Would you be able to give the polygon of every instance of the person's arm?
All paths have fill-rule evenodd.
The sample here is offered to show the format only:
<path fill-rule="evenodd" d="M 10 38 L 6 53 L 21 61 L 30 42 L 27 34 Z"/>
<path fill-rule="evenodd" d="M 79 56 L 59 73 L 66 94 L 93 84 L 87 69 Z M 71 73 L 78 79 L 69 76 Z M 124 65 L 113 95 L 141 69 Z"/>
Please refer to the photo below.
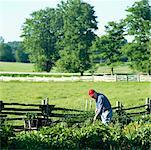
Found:
<path fill-rule="evenodd" d="M 98 103 L 95 113 L 95 115 L 93 119 L 94 123 L 96 119 L 99 114 L 102 113 L 103 104 L 103 100 L 102 100 L 101 96 L 99 96 L 98 100 L 97 104 Z"/>

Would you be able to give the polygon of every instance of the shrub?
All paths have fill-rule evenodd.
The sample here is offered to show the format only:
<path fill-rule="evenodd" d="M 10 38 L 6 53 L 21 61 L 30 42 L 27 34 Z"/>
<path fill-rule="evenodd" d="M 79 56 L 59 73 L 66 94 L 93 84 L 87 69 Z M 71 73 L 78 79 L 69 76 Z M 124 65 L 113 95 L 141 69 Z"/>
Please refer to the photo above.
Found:
<path fill-rule="evenodd" d="M 1 145 L 0 145 L 2 148 L 7 147 L 9 143 L 8 143 L 10 138 L 14 136 L 13 130 L 12 126 L 8 125 L 4 124 L 6 125 L 0 126 L 0 135 Z"/>

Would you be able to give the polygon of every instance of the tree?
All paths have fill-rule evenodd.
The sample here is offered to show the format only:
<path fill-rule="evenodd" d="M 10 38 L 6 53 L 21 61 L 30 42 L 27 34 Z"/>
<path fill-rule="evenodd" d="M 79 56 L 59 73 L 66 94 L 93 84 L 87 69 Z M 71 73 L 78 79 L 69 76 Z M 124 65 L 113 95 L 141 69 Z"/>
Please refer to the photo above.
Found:
<path fill-rule="evenodd" d="M 151 11 L 148 0 L 142 0 L 138 2 L 135 2 L 131 7 L 126 10 L 129 14 L 127 16 L 125 20 L 128 34 L 134 36 L 134 40 L 130 44 L 123 48 L 123 52 L 128 56 L 129 60 L 130 62 L 131 60 L 131 65 L 133 68 L 143 72 L 151 73 L 151 65 L 150 67 L 151 62 L 150 58 L 151 56 L 151 52 L 149 48 L 150 43 L 151 29 Z"/>
<path fill-rule="evenodd" d="M 91 64 L 89 56 L 89 50 L 95 37 L 95 35 L 93 31 L 98 28 L 97 27 L 96 16 L 95 17 L 93 7 L 88 4 L 83 2 L 80 0 L 68 0 L 67 3 L 62 3 L 62 5 L 60 5 L 60 10 L 62 11 L 63 17 L 63 34 L 61 39 L 58 43 L 60 58 L 58 62 L 57 61 L 57 66 L 62 70 L 60 71 L 71 72 L 80 72 L 82 76 L 84 72 L 84 71 L 89 69 L 91 66 Z"/>
<path fill-rule="evenodd" d="M 24 51 L 26 50 L 23 48 L 23 46 L 22 42 L 18 41 L 14 41 L 12 42 L 8 42 L 7 44 L 11 47 L 13 55 L 14 55 L 16 63 L 17 62 L 22 62 L 26 63 L 29 62 L 28 53 Z"/>
<path fill-rule="evenodd" d="M 14 57 L 12 53 L 12 50 L 10 46 L 4 43 L 0 43 L 0 61 L 4 61 L 9 62 L 15 61 Z"/>
<path fill-rule="evenodd" d="M 91 50 L 92 48 L 92 53 L 93 57 L 91 57 L 95 60 L 96 59 L 100 59 L 107 65 L 111 67 L 111 74 L 113 74 L 113 66 L 121 61 L 123 57 L 122 56 L 121 48 L 125 45 L 127 41 L 126 40 L 124 37 L 124 24 L 122 21 L 119 23 L 113 22 L 109 22 L 107 26 L 106 27 L 106 34 L 102 36 L 100 37 L 102 38 L 97 38 L 95 42 L 94 40 Z"/>
<path fill-rule="evenodd" d="M 41 10 L 34 12 L 31 14 L 31 18 L 27 19 L 26 20 L 23 26 L 23 31 L 22 35 L 23 39 L 23 43 L 26 50 L 27 51 L 29 52 L 29 57 L 31 62 L 35 63 L 35 67 L 37 71 L 45 71 L 49 72 L 55 63 L 58 58 L 58 53 L 56 47 L 57 35 L 56 35 L 59 25 L 56 24 L 56 23 L 58 19 L 58 14 L 55 9 L 47 8 L 45 10 Z"/>

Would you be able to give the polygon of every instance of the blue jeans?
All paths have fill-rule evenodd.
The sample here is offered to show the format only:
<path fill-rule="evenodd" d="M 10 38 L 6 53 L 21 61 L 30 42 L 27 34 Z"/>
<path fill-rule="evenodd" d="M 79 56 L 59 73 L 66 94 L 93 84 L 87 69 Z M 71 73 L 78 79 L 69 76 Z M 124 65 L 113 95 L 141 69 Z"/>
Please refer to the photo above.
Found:
<path fill-rule="evenodd" d="M 107 110 L 101 114 L 101 119 L 103 124 L 107 124 L 111 121 L 112 115 L 112 109 L 108 110 Z"/>

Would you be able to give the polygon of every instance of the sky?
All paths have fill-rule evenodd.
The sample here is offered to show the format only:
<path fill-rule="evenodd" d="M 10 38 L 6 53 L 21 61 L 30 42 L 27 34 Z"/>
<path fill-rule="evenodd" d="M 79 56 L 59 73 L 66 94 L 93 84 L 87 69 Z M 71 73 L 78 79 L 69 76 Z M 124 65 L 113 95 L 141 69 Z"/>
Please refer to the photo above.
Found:
<path fill-rule="evenodd" d="M 25 21 L 25 19 L 30 17 L 30 14 L 34 11 L 41 10 L 39 9 L 44 9 L 47 7 L 56 8 L 57 6 L 61 1 L 62 0 L 0 0 L 0 36 L 4 37 L 5 42 L 16 41 L 21 41 L 20 34 L 21 36 L 22 30 L 22 26 Z M 97 35 L 100 36 L 104 34 L 105 34 L 105 30 L 104 26 L 110 21 L 118 21 L 125 18 L 127 14 L 126 9 L 134 4 L 134 2 L 138 1 L 140 0 L 83 0 L 83 1 L 88 3 L 93 6 L 94 6 L 95 14 L 97 16 L 98 28 L 99 28 L 96 32 Z"/>

